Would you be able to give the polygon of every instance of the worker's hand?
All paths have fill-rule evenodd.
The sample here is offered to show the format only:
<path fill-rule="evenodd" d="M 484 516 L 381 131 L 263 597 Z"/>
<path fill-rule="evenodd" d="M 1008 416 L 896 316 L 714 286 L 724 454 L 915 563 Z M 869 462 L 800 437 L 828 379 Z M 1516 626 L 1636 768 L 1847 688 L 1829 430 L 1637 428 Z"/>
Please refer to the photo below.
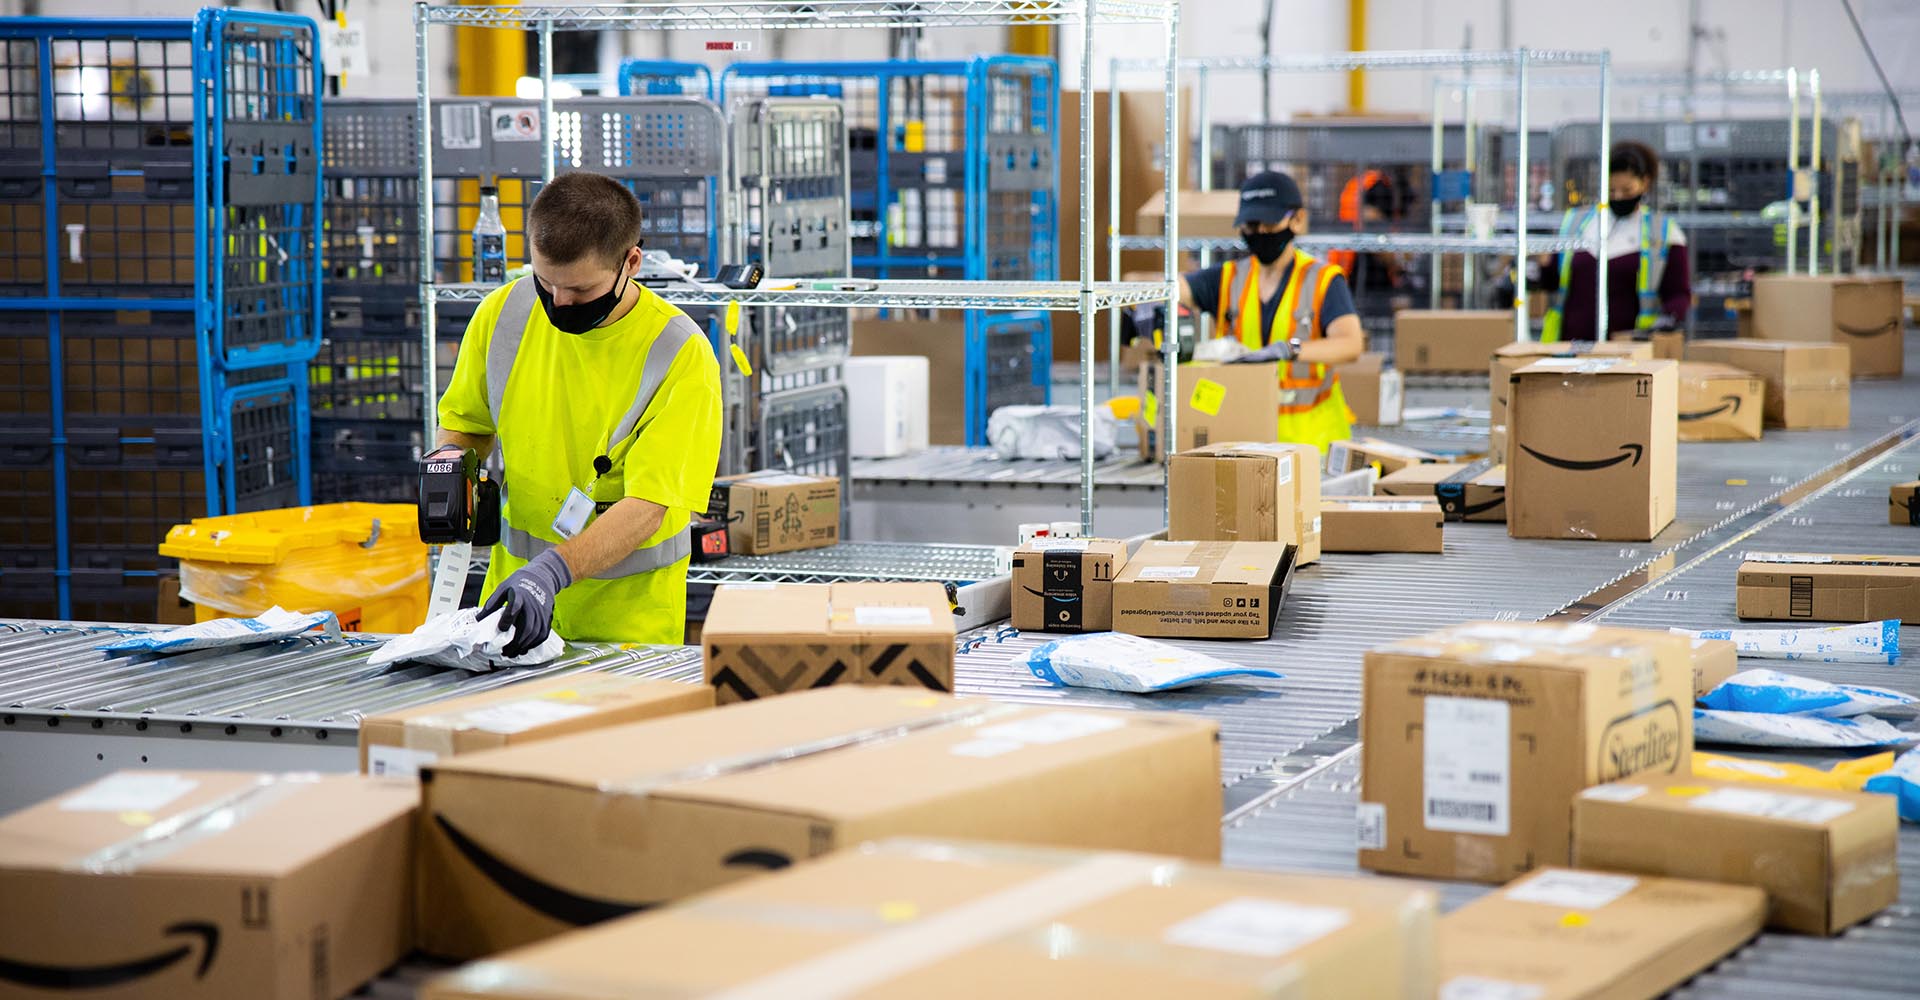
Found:
<path fill-rule="evenodd" d="M 504 608 L 498 623 L 501 632 L 513 627 L 514 637 L 502 651 L 509 657 L 524 655 L 545 641 L 550 634 L 555 602 L 558 592 L 572 583 L 572 574 L 557 550 L 550 549 L 540 553 L 526 565 L 506 578 L 482 607 L 479 617 L 484 618 Z"/>

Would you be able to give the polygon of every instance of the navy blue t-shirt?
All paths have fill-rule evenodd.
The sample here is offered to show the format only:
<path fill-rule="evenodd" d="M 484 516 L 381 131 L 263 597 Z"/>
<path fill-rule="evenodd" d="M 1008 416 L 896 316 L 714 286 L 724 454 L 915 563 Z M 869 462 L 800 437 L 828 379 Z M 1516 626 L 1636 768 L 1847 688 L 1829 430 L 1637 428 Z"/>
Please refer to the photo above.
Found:
<path fill-rule="evenodd" d="M 1217 317 L 1224 263 L 1185 274 L 1195 305 L 1204 313 Z M 1325 336 L 1327 328 L 1340 318 L 1356 313 L 1353 297 L 1346 278 L 1344 274 L 1335 276 L 1329 284 L 1321 307 L 1319 336 Z M 1261 302 L 1261 342 L 1264 347 L 1270 340 L 1276 314 L 1294 263 L 1294 259 L 1290 254 L 1274 297 Z M 1246 267 L 1251 258 L 1245 257 L 1235 264 L 1237 269 Z M 1311 338 L 1296 332 L 1303 341 Z"/>

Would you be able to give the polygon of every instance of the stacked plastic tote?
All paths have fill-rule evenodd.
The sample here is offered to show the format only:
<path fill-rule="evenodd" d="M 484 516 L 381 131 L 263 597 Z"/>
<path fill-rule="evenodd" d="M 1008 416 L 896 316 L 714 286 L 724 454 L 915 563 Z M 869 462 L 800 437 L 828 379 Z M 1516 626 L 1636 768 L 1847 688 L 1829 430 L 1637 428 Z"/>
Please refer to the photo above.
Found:
<path fill-rule="evenodd" d="M 199 516 L 307 503 L 307 367 L 318 341 L 321 82 L 315 26 L 307 17 L 209 9 L 182 20 L 0 18 L 6 104 L 0 115 L 0 608 L 10 615 L 151 621 L 157 574 L 166 569 L 155 550 L 171 525 Z"/>

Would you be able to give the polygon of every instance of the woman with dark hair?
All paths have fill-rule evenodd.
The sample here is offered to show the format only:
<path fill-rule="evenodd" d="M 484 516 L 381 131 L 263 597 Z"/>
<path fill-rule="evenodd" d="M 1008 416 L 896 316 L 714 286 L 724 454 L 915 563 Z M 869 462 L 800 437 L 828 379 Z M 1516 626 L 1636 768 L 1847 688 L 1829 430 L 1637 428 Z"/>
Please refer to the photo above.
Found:
<path fill-rule="evenodd" d="M 1646 144 L 1628 141 L 1615 144 L 1610 153 L 1609 201 L 1583 209 L 1568 209 L 1559 232 L 1591 246 L 1604 215 L 1607 228 L 1608 284 L 1608 332 L 1682 328 L 1692 301 L 1690 265 L 1685 235 L 1680 226 L 1651 206 L 1659 164 L 1656 152 Z M 1596 339 L 1597 259 L 1590 248 L 1553 256 L 1542 263 L 1540 286 L 1554 295 L 1542 331 L 1542 342 Z"/>

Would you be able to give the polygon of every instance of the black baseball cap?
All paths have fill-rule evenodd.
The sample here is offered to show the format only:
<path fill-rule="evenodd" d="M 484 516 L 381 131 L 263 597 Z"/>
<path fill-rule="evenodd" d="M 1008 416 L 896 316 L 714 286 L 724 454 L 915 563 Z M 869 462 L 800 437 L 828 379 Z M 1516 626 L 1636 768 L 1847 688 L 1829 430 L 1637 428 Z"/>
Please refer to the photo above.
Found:
<path fill-rule="evenodd" d="M 1303 207 L 1303 200 L 1298 186 L 1287 174 L 1275 171 L 1266 171 L 1251 176 L 1241 184 L 1239 206 L 1234 228 L 1243 228 L 1251 225 L 1279 223 L 1291 212 Z"/>

